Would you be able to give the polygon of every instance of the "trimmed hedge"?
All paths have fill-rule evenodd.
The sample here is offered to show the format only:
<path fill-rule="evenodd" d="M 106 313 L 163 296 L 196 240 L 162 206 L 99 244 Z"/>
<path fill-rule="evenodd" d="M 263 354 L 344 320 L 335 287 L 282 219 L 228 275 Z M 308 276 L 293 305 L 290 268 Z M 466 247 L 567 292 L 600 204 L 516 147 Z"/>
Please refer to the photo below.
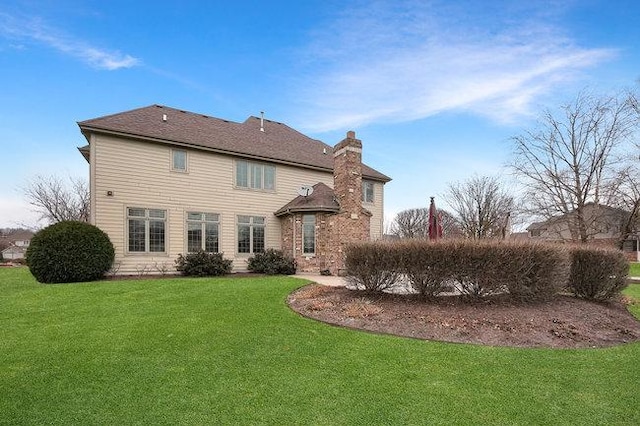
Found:
<path fill-rule="evenodd" d="M 114 248 L 106 233 L 96 227 L 85 222 L 71 221 L 64 221 L 49 226 L 36 233 L 32 239 L 26 253 L 26 261 L 33 276 L 41 283 L 58 283 L 81 282 L 96 280 L 102 278 L 112 265 L 114 260 L 115 254 Z"/>
<path fill-rule="evenodd" d="M 571 248 L 572 265 L 567 287 L 569 291 L 577 297 L 597 301 L 606 301 L 617 295 L 628 285 L 627 280 L 629 264 L 622 252 L 614 249 L 580 247 L 576 246 Z"/>
<path fill-rule="evenodd" d="M 219 276 L 231 273 L 232 269 L 232 260 L 224 259 L 222 253 L 208 253 L 201 250 L 194 253 L 190 253 L 184 256 L 180 253 L 175 262 L 177 271 L 186 276 L 197 276 L 201 277 L 208 276 Z"/>
<path fill-rule="evenodd" d="M 373 242 L 353 245 L 347 248 L 347 255 L 345 260 L 346 272 L 346 277 L 350 284 L 358 288 L 364 288 L 366 291 L 375 292 L 383 291 L 391 288 L 395 284 L 399 277 L 401 257 L 396 244 L 384 242 Z"/>
<path fill-rule="evenodd" d="M 458 240 L 445 240 L 433 243 L 423 240 L 406 240 L 392 243 L 382 242 L 360 244 L 348 247 L 346 261 L 348 279 L 351 283 L 371 291 L 382 291 L 390 289 L 401 276 L 405 277 L 416 292 L 426 299 L 435 297 L 453 286 L 461 294 L 473 299 L 477 299 L 500 293 L 509 293 L 513 299 L 526 302 L 548 300 L 562 290 L 569 274 L 569 257 L 564 247 L 529 243 Z"/>
<path fill-rule="evenodd" d="M 264 252 L 258 253 L 248 259 L 248 270 L 257 273 L 261 273 L 269 275 L 276 275 L 280 274 L 285 275 L 292 275 L 296 273 L 297 266 L 294 259 L 285 255 L 283 251 L 274 249 L 268 249 Z"/>
<path fill-rule="evenodd" d="M 498 269 L 503 269 L 505 273 L 501 284 L 505 286 L 512 298 L 524 302 L 531 302 L 547 300 L 551 299 L 564 289 L 570 270 L 570 257 L 564 246 L 524 243 L 511 243 L 502 251 L 500 259 L 496 259 Z"/>
<path fill-rule="evenodd" d="M 401 261 L 399 270 L 406 275 L 409 282 L 414 290 L 420 294 L 423 298 L 428 299 L 436 297 L 450 287 L 450 283 L 447 279 L 450 263 L 446 254 L 446 248 L 443 244 L 426 245 L 424 241 L 414 240 L 407 240 L 406 242 L 396 245 Z"/>

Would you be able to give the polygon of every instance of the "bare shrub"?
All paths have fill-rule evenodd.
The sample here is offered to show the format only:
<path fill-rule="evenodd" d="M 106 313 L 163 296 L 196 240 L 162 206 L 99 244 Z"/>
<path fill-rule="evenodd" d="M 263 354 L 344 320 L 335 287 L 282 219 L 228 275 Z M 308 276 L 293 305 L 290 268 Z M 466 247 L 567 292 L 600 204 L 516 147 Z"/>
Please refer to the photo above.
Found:
<path fill-rule="evenodd" d="M 498 249 L 499 243 L 495 242 L 464 240 L 458 240 L 446 248 L 451 258 L 452 275 L 454 280 L 454 285 L 460 293 L 475 299 L 481 298 L 505 291 L 500 281 L 501 269 L 500 265 L 503 259 L 503 255 Z"/>
<path fill-rule="evenodd" d="M 351 248 L 347 258 L 350 283 L 371 291 L 380 291 L 390 288 L 400 275 L 405 275 L 413 288 L 426 299 L 436 297 L 453 285 L 460 294 L 472 299 L 479 299 L 507 292 L 513 299 L 523 302 L 536 302 L 552 298 L 565 286 L 569 273 L 569 260 L 567 250 L 561 246 L 492 240 L 444 240 L 436 242 L 421 240 L 406 240 L 401 242 L 360 244 Z"/>
<path fill-rule="evenodd" d="M 398 251 L 393 243 L 385 242 L 375 242 L 352 245 L 347 248 L 345 264 L 347 271 L 347 279 L 350 284 L 358 288 L 363 288 L 367 291 L 372 292 L 380 292 L 392 288 L 398 279 L 399 275 L 400 260 Z"/>
<path fill-rule="evenodd" d="M 512 298 L 522 302 L 537 302 L 551 299 L 563 289 L 568 278 L 570 266 L 568 253 L 564 247 L 541 244 L 521 243 L 510 243 L 504 262 L 504 282 L 507 287 Z"/>
<path fill-rule="evenodd" d="M 435 297 L 447 289 L 450 276 L 450 263 L 448 257 L 448 244 L 442 243 L 432 243 L 425 240 L 407 240 L 396 245 L 400 255 L 402 268 L 401 271 L 405 274 L 413 289 L 426 299 Z"/>
<path fill-rule="evenodd" d="M 109 276 L 114 277 L 116 276 L 121 266 L 121 262 L 117 261 L 114 261 L 111 267 L 107 273 Z"/>
<path fill-rule="evenodd" d="M 154 264 L 154 268 L 162 275 L 160 276 L 165 276 L 168 272 L 169 271 L 169 267 L 166 262 L 162 262 L 162 263 L 155 262 Z"/>
<path fill-rule="evenodd" d="M 135 268 L 136 268 L 136 272 L 138 277 L 142 277 L 148 273 L 149 271 L 148 266 L 145 264 L 137 264 Z"/>
<path fill-rule="evenodd" d="M 592 300 L 603 301 L 608 300 L 619 294 L 627 285 L 627 279 L 629 264 L 621 251 L 612 249 L 577 246 L 571 248 L 571 271 L 568 283 L 568 289 L 577 297 Z"/>

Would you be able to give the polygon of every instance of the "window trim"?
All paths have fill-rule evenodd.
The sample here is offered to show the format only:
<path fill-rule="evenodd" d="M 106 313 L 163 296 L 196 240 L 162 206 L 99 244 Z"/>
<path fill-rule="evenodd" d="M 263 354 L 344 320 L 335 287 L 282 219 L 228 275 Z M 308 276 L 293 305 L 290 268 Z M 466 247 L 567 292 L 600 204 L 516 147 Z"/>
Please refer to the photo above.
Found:
<path fill-rule="evenodd" d="M 221 214 L 203 210 L 198 211 L 185 211 L 185 236 L 184 240 L 186 253 L 195 253 L 189 250 L 189 223 L 198 223 L 202 227 L 200 228 L 203 237 L 201 243 L 201 247 L 200 249 L 208 253 L 220 253 L 221 241 Z M 206 251 L 206 224 L 216 224 L 217 228 L 217 251 L 211 252 Z M 206 221 L 206 215 L 217 215 L 217 220 L 213 221 Z M 189 219 L 189 214 L 200 214 L 201 216 L 200 220 Z"/>
<path fill-rule="evenodd" d="M 270 163 L 253 161 L 241 159 L 236 159 L 234 162 L 234 187 L 238 189 L 252 190 L 255 191 L 276 192 L 276 165 Z M 246 171 L 246 175 L 242 180 L 246 182 L 246 186 L 240 185 L 238 182 L 239 175 L 238 171 L 240 163 L 245 165 L 244 170 Z M 260 183 L 260 187 L 255 187 L 254 184 L 257 180 L 254 172 L 258 166 L 261 170 L 259 179 Z M 268 168 L 274 171 L 271 174 L 271 188 L 265 188 L 268 174 L 267 169 Z"/>
<path fill-rule="evenodd" d="M 160 256 L 168 254 L 168 250 L 169 222 L 168 217 L 169 211 L 165 208 L 147 207 L 125 206 L 125 254 L 130 255 Z M 145 247 L 144 251 L 137 251 L 131 250 L 130 231 L 130 220 L 136 220 L 134 219 L 144 220 L 144 236 L 145 240 L 144 245 Z M 163 228 L 163 251 L 150 251 L 151 242 L 150 237 L 150 221 L 162 221 L 164 225 Z M 133 209 L 144 210 L 144 216 L 131 216 L 129 212 Z M 163 218 L 153 217 L 150 215 L 150 211 L 158 211 L 163 212 Z"/>
<path fill-rule="evenodd" d="M 311 257 L 315 256 L 316 252 L 316 245 L 317 241 L 316 228 L 317 219 L 315 214 L 303 214 L 301 222 L 302 230 L 301 228 L 302 248 L 302 255 L 307 257 Z M 307 225 L 311 225 L 312 229 L 313 241 L 313 251 L 307 253 L 306 248 L 305 239 L 307 231 Z M 305 218 L 309 218 L 309 217 L 313 218 L 313 222 L 307 223 L 305 222 Z"/>
<path fill-rule="evenodd" d="M 370 204 L 374 204 L 375 202 L 375 183 L 371 181 L 367 180 L 363 180 L 362 183 L 362 202 L 365 203 Z M 367 200 L 366 193 L 367 195 L 366 186 L 370 186 L 371 188 L 371 200 Z"/>
<path fill-rule="evenodd" d="M 188 154 L 187 150 L 183 149 L 175 148 L 171 148 L 171 171 L 181 173 L 188 173 Z M 176 168 L 175 165 L 176 164 L 175 159 L 175 154 L 177 154 L 178 153 L 184 153 L 184 168 Z"/>
<path fill-rule="evenodd" d="M 238 256 L 252 256 L 258 253 L 265 252 L 267 244 L 266 245 L 267 234 L 266 230 L 267 226 L 267 221 L 265 216 L 246 214 L 236 214 L 236 231 L 235 229 L 236 238 L 235 251 Z M 239 251 L 240 237 L 239 233 L 241 224 L 249 227 L 249 252 L 243 252 Z M 254 229 L 260 226 L 263 230 L 263 250 L 258 252 L 255 251 L 254 246 Z M 240 217 L 249 217 L 249 223 L 244 223 L 239 221 Z M 254 223 L 254 218 L 262 219 L 262 223 Z"/>

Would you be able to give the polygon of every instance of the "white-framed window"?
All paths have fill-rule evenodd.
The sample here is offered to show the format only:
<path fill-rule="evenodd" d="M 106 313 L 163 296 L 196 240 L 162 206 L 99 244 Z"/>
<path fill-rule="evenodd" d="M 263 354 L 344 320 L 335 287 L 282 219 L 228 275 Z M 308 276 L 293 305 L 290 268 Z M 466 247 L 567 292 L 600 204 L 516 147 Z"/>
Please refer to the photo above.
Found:
<path fill-rule="evenodd" d="M 219 214 L 214 213 L 196 212 L 187 212 L 187 217 L 186 221 L 187 227 L 187 252 L 196 252 L 200 250 L 210 253 L 217 253 L 219 250 Z"/>
<path fill-rule="evenodd" d="M 185 150 L 177 149 L 171 149 L 172 161 L 172 171 L 187 172 L 187 153 Z"/>
<path fill-rule="evenodd" d="M 236 160 L 236 187 L 255 189 L 270 190 L 275 190 L 275 166 L 266 164 L 242 160 Z"/>
<path fill-rule="evenodd" d="M 316 220 L 316 216 L 312 214 L 305 214 L 302 218 L 302 236 L 303 254 L 308 255 L 315 254 L 315 240 Z"/>
<path fill-rule="evenodd" d="M 362 184 L 362 200 L 363 202 L 372 203 L 374 202 L 374 183 L 370 181 L 364 181 L 363 179 Z"/>
<path fill-rule="evenodd" d="M 160 253 L 165 252 L 166 228 L 166 210 L 131 207 L 127 208 L 128 236 L 128 251 L 134 253 Z"/>
<path fill-rule="evenodd" d="M 265 248 L 265 218 L 260 216 L 255 216 L 237 215 L 237 236 L 238 240 L 237 249 L 238 253 L 248 253 L 248 254 L 264 252 Z"/>

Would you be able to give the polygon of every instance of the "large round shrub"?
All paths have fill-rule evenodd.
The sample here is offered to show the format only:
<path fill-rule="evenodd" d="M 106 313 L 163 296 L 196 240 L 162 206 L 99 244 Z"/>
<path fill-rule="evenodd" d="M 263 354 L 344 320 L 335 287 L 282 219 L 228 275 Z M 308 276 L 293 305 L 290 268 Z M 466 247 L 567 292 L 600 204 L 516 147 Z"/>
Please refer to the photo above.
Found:
<path fill-rule="evenodd" d="M 47 227 L 35 234 L 26 253 L 26 258 L 30 271 L 40 283 L 59 283 L 91 281 L 102 278 L 113 264 L 115 254 L 113 245 L 106 234 L 98 228 L 85 222 L 67 221 L 57 223 Z"/>

